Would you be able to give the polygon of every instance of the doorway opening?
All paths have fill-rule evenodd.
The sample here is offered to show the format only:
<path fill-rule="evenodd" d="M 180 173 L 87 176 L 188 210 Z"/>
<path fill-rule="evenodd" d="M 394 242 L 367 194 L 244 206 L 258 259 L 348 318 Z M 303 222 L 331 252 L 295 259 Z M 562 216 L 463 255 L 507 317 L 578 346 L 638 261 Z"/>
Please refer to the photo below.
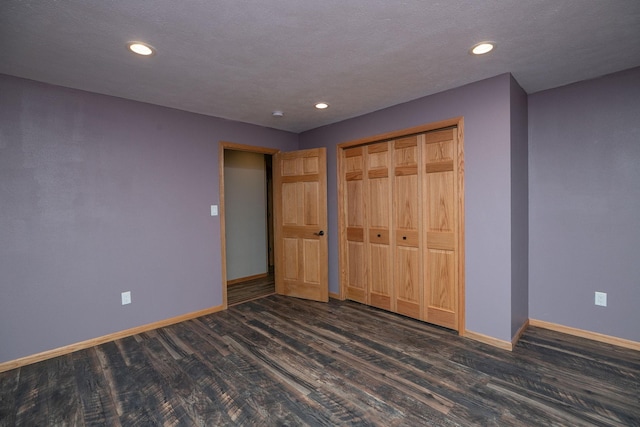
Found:
<path fill-rule="evenodd" d="M 278 150 L 231 143 L 221 142 L 219 151 L 220 169 L 220 204 L 223 303 L 224 307 L 275 294 L 274 271 L 273 181 L 272 176 L 272 157 Z"/>

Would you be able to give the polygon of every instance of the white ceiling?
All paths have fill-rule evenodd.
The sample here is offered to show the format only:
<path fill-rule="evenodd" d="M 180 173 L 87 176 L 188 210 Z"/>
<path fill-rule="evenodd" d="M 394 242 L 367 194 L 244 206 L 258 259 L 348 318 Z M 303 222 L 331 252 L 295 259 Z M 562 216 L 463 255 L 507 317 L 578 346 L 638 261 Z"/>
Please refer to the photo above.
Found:
<path fill-rule="evenodd" d="M 443 0 L 439 1 L 343 0 L 4 0 L 0 1 L 0 73 L 296 132 L 303 131 L 510 71 L 528 94 L 640 65 L 640 0 Z M 125 48 L 132 39 L 146 42 L 158 49 L 155 57 L 136 57 Z M 496 41 L 496 50 L 478 58 L 467 53 L 471 45 L 484 40 Z M 331 104 L 328 110 L 318 111 L 312 105 L 321 100 Z M 284 110 L 283 118 L 271 117 L 272 110 Z"/>

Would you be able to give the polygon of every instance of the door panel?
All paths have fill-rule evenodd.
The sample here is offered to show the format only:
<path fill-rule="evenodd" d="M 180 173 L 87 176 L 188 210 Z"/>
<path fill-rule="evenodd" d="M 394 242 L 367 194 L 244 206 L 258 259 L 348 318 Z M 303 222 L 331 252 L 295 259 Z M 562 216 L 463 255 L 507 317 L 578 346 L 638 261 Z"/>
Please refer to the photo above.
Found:
<path fill-rule="evenodd" d="M 288 226 L 294 226 L 298 224 L 298 208 L 297 210 L 298 202 L 297 183 L 284 183 L 281 185 L 282 201 L 286 206 L 290 206 L 292 208 L 287 209 L 282 212 L 282 224 Z"/>
<path fill-rule="evenodd" d="M 456 184 L 456 172 L 457 134 L 454 128 L 426 134 L 426 142 L 424 151 L 426 200 L 425 219 L 426 250 L 425 275 L 426 283 L 424 320 L 449 328 L 458 329 L 458 286 L 457 269 L 458 257 L 456 231 L 457 218 L 455 202 L 458 198 Z"/>
<path fill-rule="evenodd" d="M 277 153 L 274 157 L 274 205 L 275 227 L 275 270 L 276 290 L 279 294 L 328 302 L 328 275 L 326 185 L 326 152 L 323 148 L 284 153 Z"/>
<path fill-rule="evenodd" d="M 364 167 L 364 156 L 362 147 L 344 150 L 344 167 L 346 187 L 343 203 L 346 213 L 347 240 L 346 275 L 346 298 L 363 303 L 367 303 L 368 292 L 366 275 L 367 271 L 365 260 L 364 219 L 364 201 L 363 197 L 364 185 L 363 177 Z"/>
<path fill-rule="evenodd" d="M 389 298 L 389 277 L 388 279 L 390 268 L 389 264 L 390 254 L 390 249 L 388 244 L 378 244 L 372 243 L 369 250 L 370 262 L 370 274 L 371 293 Z"/>
<path fill-rule="evenodd" d="M 348 244 L 348 251 L 347 255 L 348 259 L 347 290 L 346 298 L 363 303 L 366 303 L 367 292 L 366 281 L 366 272 L 364 250 L 364 243 L 349 241 Z"/>
<path fill-rule="evenodd" d="M 451 294 L 454 277 L 455 267 L 454 251 L 437 250 L 431 249 L 429 252 L 429 258 L 430 262 L 429 269 L 430 280 L 433 285 L 429 303 L 430 306 L 435 306 L 451 311 L 455 308 L 453 303 L 455 300 Z"/>
<path fill-rule="evenodd" d="M 388 142 L 372 144 L 366 147 L 366 160 L 367 176 L 365 193 L 368 197 L 365 202 L 365 206 L 368 243 L 367 247 L 368 282 L 370 286 L 369 291 L 369 305 L 388 310 L 393 310 L 392 259 L 390 235 L 391 229 L 391 192 L 389 172 L 391 165 L 391 155 Z"/>
<path fill-rule="evenodd" d="M 304 222 L 305 225 L 319 225 L 319 191 L 320 191 L 318 182 L 303 182 L 304 200 L 303 204 Z"/>
<path fill-rule="evenodd" d="M 428 210 L 429 231 L 433 231 L 453 233 L 455 229 L 454 218 L 454 197 L 453 190 L 455 182 L 452 169 L 451 171 L 443 172 L 428 173 L 428 180 L 427 191 L 429 195 L 429 212 Z"/>
<path fill-rule="evenodd" d="M 320 251 L 319 239 L 303 239 L 303 258 L 304 262 L 303 271 L 304 282 L 312 284 L 320 285 L 320 267 L 319 263 Z"/>
<path fill-rule="evenodd" d="M 298 249 L 298 239 L 294 238 L 284 238 L 283 241 L 283 246 L 284 270 L 283 275 L 284 279 L 289 280 L 297 280 L 299 276 Z"/>
<path fill-rule="evenodd" d="M 422 201 L 420 194 L 418 170 L 419 156 L 418 135 L 400 139 L 393 142 L 393 175 L 394 179 L 393 194 L 393 221 L 395 237 L 394 256 L 395 266 L 394 270 L 395 304 L 397 312 L 411 317 L 420 318 L 422 314 L 423 297 L 422 270 L 420 242 L 420 216 Z"/>
<path fill-rule="evenodd" d="M 387 173 L 381 174 L 378 170 L 372 179 L 370 174 L 368 181 L 369 198 L 368 202 L 368 226 L 378 228 L 388 229 L 389 225 L 389 212 L 390 208 L 389 197 L 389 181 Z"/>
<path fill-rule="evenodd" d="M 422 291 L 420 276 L 421 265 L 419 261 L 419 252 L 418 248 L 408 247 L 396 247 L 395 266 L 395 291 L 397 312 L 415 318 L 420 318 Z"/>

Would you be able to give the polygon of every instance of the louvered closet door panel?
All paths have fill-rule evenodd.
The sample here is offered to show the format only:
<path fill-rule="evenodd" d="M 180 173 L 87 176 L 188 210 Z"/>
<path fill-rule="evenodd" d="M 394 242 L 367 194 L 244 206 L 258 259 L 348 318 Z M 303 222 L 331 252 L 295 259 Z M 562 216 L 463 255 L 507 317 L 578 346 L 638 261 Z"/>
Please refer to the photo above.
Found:
<path fill-rule="evenodd" d="M 346 229 L 347 247 L 346 265 L 347 275 L 346 298 L 363 303 L 368 303 L 367 278 L 367 271 L 365 259 L 364 180 L 364 150 L 362 146 L 344 150 L 344 165 L 346 190 L 344 204 L 346 215 Z"/>
<path fill-rule="evenodd" d="M 394 253 L 394 275 L 393 280 L 396 312 L 415 318 L 422 318 L 423 287 L 422 274 L 422 252 L 420 246 L 420 222 L 421 206 L 420 183 L 418 171 L 419 167 L 419 149 L 418 140 L 423 136 L 413 136 L 393 141 L 393 225 L 395 238 Z"/>
<path fill-rule="evenodd" d="M 426 247 L 424 270 L 426 284 L 424 300 L 425 309 L 424 320 L 452 329 L 458 329 L 458 303 L 457 268 L 458 261 L 457 240 L 457 188 L 456 184 L 457 168 L 457 133 L 455 128 L 425 134 L 425 142 L 423 150 L 425 203 L 424 208 L 424 224 Z"/>
<path fill-rule="evenodd" d="M 390 244 L 391 185 L 391 179 L 389 173 L 391 164 L 390 159 L 389 143 L 385 142 L 366 146 L 366 184 L 365 215 L 366 219 L 368 244 L 366 246 L 366 253 L 368 270 L 369 300 L 370 305 L 388 310 L 392 309 L 392 279 L 391 270 L 392 262 Z"/>

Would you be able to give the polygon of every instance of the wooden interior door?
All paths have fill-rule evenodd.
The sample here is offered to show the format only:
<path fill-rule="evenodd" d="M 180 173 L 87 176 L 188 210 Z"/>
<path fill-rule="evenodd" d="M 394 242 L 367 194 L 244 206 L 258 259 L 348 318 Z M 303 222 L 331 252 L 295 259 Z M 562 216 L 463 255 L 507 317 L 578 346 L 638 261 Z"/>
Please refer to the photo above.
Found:
<path fill-rule="evenodd" d="M 276 290 L 278 294 L 326 302 L 328 297 L 327 204 L 326 163 L 326 149 L 321 148 L 283 153 L 277 153 L 274 157 L 273 171 L 274 185 L 275 249 L 275 274 Z"/>
<path fill-rule="evenodd" d="M 418 140 L 423 137 L 415 135 L 393 141 L 394 184 L 393 189 L 393 220 L 395 240 L 394 251 L 394 289 L 396 312 L 415 318 L 422 318 L 423 292 L 422 252 L 420 242 L 420 216 L 422 209 L 421 185 L 418 169 L 420 161 Z"/>
<path fill-rule="evenodd" d="M 367 267 L 365 261 L 365 231 L 364 204 L 364 147 L 359 147 L 343 150 L 343 163 L 345 190 L 343 196 L 343 202 L 346 224 L 346 273 L 345 277 L 346 287 L 346 298 L 355 301 L 368 304 Z"/>
<path fill-rule="evenodd" d="M 458 217 L 457 200 L 458 152 L 457 132 L 455 128 L 426 133 L 423 153 L 425 168 L 424 180 L 425 198 L 424 227 L 426 235 L 425 290 L 425 321 L 458 330 L 458 264 L 459 260 L 458 235 Z"/>
<path fill-rule="evenodd" d="M 393 301 L 391 242 L 391 180 L 390 176 L 391 162 L 391 155 L 388 142 L 367 145 L 366 165 L 367 169 L 366 190 L 367 198 L 365 203 L 366 219 L 368 230 L 366 238 L 367 244 L 367 252 L 369 304 L 376 307 L 388 310 L 394 310 Z"/>

